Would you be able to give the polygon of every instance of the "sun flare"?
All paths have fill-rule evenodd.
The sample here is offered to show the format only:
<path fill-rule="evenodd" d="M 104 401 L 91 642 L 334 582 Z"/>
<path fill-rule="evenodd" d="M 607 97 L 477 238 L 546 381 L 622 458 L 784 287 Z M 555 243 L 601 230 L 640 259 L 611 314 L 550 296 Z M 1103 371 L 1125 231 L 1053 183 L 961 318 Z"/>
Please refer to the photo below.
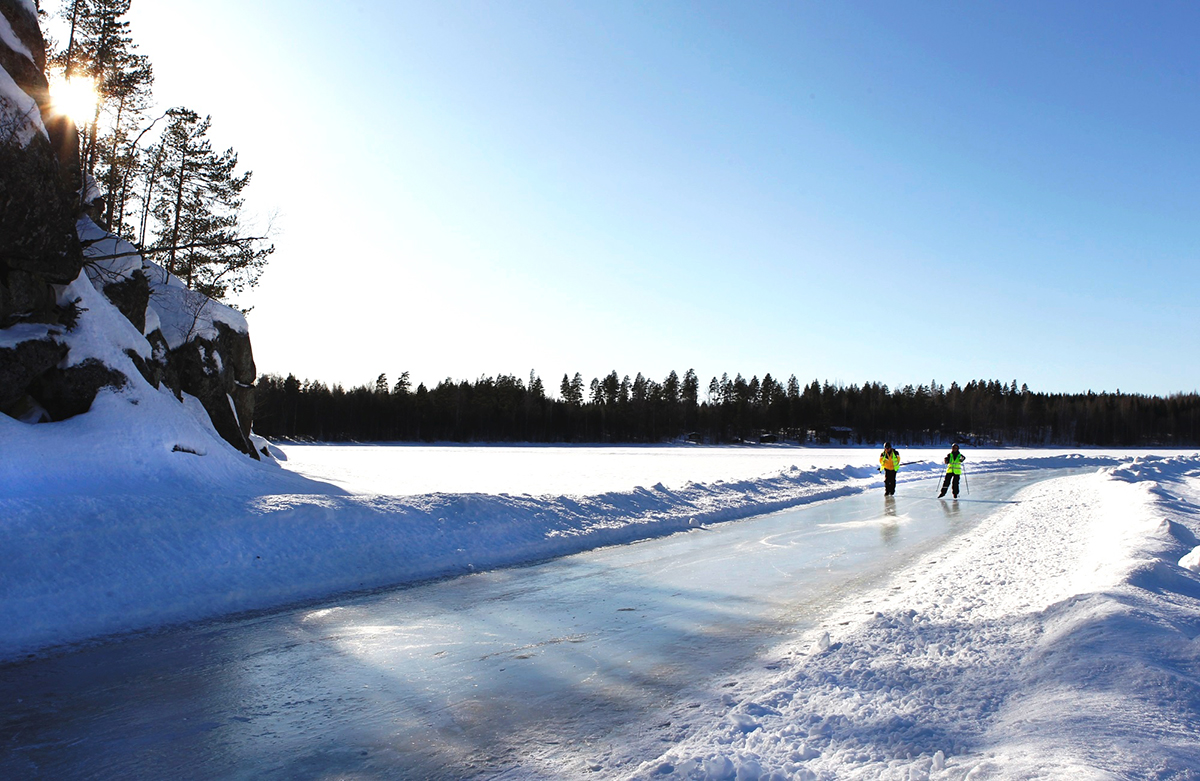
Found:
<path fill-rule="evenodd" d="M 51 100 L 55 111 L 69 117 L 79 125 L 92 121 L 98 97 L 94 82 L 86 77 L 75 77 L 69 80 L 60 76 L 51 80 L 50 85 Z"/>

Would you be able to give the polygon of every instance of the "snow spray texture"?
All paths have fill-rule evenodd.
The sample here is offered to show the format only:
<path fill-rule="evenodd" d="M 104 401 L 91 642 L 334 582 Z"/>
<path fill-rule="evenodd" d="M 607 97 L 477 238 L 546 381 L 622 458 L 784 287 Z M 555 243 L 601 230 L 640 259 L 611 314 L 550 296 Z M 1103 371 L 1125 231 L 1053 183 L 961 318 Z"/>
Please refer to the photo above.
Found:
<path fill-rule="evenodd" d="M 1200 669 L 1195 628 L 1200 625 L 1200 456 L 1171 458 L 1146 457 L 1095 473 L 1058 478 L 1031 486 L 985 526 L 905 570 L 876 590 L 851 595 L 812 631 L 767 653 L 775 662 L 742 671 L 709 700 L 688 703 L 660 716 L 665 724 L 681 724 L 655 759 L 640 762 L 632 779 L 869 779 L 1194 778 L 1200 759 Z"/>

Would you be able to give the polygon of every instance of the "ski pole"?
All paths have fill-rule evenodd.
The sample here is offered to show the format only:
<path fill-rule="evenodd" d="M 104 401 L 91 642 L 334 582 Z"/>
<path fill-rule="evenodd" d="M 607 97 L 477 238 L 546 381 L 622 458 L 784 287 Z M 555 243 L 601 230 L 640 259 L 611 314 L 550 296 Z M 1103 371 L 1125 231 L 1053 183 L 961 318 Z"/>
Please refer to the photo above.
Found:
<path fill-rule="evenodd" d="M 964 482 L 965 493 L 969 496 L 969 480 L 965 468 L 965 464 L 960 464 L 961 469 Z"/>

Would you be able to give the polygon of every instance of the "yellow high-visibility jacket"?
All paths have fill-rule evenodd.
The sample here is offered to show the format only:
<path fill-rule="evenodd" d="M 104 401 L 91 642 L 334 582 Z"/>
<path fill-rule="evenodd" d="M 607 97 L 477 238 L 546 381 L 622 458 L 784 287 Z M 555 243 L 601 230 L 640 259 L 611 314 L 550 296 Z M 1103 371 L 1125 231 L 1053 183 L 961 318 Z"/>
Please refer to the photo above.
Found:
<path fill-rule="evenodd" d="M 881 455 L 879 460 L 881 468 L 888 471 L 897 471 L 901 461 L 899 450 L 892 450 L 890 456 L 885 450 Z"/>

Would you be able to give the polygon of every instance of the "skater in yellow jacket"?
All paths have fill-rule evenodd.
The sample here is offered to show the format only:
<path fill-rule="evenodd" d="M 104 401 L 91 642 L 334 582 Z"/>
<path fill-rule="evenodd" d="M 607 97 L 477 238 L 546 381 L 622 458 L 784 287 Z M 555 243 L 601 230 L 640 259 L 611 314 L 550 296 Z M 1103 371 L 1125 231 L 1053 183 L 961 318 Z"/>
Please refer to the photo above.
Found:
<path fill-rule="evenodd" d="M 895 494 L 897 473 L 901 460 L 899 450 L 894 450 L 890 443 L 886 443 L 879 460 L 880 468 L 883 472 L 885 477 L 885 496 L 891 496 Z"/>

